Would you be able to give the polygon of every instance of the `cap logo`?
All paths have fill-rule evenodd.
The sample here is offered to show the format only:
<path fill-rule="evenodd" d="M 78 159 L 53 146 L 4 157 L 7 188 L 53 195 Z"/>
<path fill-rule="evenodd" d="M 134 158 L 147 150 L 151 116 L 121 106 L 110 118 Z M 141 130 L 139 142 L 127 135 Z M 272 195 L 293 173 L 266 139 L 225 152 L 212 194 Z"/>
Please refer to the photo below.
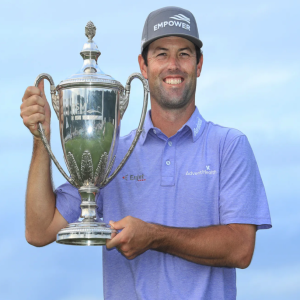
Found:
<path fill-rule="evenodd" d="M 176 27 L 180 27 L 188 31 L 190 31 L 190 25 L 187 25 L 190 24 L 190 18 L 188 18 L 182 14 L 178 14 L 168 18 L 176 20 L 178 21 L 164 21 L 155 25 L 154 26 L 154 31 L 156 31 L 167 26 L 171 26 L 171 27 L 175 26 Z M 185 22 L 189 23 L 188 24 L 184 23 Z"/>
<path fill-rule="evenodd" d="M 177 14 L 179 15 L 174 15 L 173 17 L 169 17 L 172 19 L 185 21 L 190 24 L 190 18 L 187 17 L 182 14 Z"/>

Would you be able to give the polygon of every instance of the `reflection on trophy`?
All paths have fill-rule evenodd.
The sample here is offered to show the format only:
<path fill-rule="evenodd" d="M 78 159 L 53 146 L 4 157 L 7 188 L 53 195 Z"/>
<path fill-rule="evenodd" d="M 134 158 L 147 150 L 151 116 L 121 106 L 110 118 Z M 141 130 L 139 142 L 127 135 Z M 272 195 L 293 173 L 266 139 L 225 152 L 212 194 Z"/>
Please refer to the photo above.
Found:
<path fill-rule="evenodd" d="M 69 183 L 78 188 L 82 200 L 80 221 L 68 225 L 57 234 L 57 242 L 62 244 L 79 245 L 102 245 L 110 238 L 113 231 L 107 224 L 103 223 L 97 214 L 96 195 L 100 189 L 112 180 L 123 167 L 134 148 L 141 133 L 147 109 L 148 93 L 148 83 L 141 74 L 135 73 L 129 76 L 125 88 L 110 76 L 103 73 L 97 64 L 97 60 L 101 53 L 93 40 L 97 29 L 91 21 L 85 26 L 85 33 L 88 39 L 80 53 L 84 61 L 83 65 L 80 71 L 63 81 L 56 87 L 51 76 L 44 73 L 39 75 L 34 83 L 36 87 L 42 79 L 47 79 L 50 83 L 52 103 L 54 109 L 59 120 L 60 133 L 65 162 L 70 173 L 70 177 L 66 174 L 52 153 L 41 124 L 39 124 L 39 130 L 43 142 L 51 158 L 59 170 Z M 120 122 L 128 105 L 132 78 L 138 78 L 142 81 L 144 88 L 144 98 L 141 119 L 133 142 L 124 158 L 111 174 L 115 159 L 115 154 L 117 149 L 120 130 Z"/>

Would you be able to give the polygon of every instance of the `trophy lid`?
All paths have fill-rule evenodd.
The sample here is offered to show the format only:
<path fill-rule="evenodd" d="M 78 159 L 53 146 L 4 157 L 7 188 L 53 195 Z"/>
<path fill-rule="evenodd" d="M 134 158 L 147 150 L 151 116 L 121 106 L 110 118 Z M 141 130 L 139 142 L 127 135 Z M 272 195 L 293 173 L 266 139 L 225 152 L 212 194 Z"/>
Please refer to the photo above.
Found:
<path fill-rule="evenodd" d="M 85 27 L 85 34 L 88 40 L 84 45 L 82 50 L 80 53 L 84 61 L 82 66 L 79 71 L 68 78 L 60 82 L 57 87 L 57 91 L 63 88 L 82 87 L 91 86 L 95 87 L 114 88 L 119 90 L 123 90 L 123 86 L 111 76 L 104 73 L 99 67 L 97 63 L 98 58 L 101 54 L 96 44 L 93 40 L 96 33 L 96 28 L 94 24 L 90 20 Z"/>

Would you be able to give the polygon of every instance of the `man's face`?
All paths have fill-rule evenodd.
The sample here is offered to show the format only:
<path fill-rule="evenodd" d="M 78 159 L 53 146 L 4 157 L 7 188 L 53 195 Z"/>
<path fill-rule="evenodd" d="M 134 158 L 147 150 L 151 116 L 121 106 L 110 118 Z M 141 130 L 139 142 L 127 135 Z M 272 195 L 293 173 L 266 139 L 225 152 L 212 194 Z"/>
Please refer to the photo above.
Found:
<path fill-rule="evenodd" d="M 174 109 L 183 108 L 192 101 L 195 101 L 196 78 L 200 76 L 202 65 L 202 56 L 198 65 L 196 61 L 196 51 L 193 43 L 183 38 L 174 36 L 170 36 L 156 40 L 149 45 L 148 58 L 148 66 L 145 65 L 142 57 L 140 55 L 139 59 L 140 67 L 143 75 L 148 81 L 150 90 L 151 98 L 159 104 L 162 108 L 169 109 Z"/>

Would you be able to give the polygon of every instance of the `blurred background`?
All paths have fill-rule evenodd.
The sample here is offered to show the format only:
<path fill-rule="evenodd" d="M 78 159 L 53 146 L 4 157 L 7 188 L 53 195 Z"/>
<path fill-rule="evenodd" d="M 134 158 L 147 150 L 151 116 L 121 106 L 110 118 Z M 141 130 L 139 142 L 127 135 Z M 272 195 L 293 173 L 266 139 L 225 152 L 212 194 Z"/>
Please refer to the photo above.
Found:
<path fill-rule="evenodd" d="M 97 33 L 94 39 L 102 53 L 98 61 L 100 68 L 123 84 L 131 73 L 139 71 L 137 57 L 139 53 L 142 30 L 147 15 L 153 10 L 169 5 L 180 6 L 191 11 L 196 16 L 200 37 L 203 42 L 204 63 L 201 76 L 198 80 L 196 102 L 203 117 L 218 124 L 239 129 L 246 134 L 253 148 L 267 192 L 273 225 L 272 229 L 258 232 L 255 253 L 249 269 L 237 271 L 238 299 L 253 300 L 293 300 L 300 299 L 300 194 L 299 190 L 300 152 L 300 107 L 299 94 L 300 90 L 299 23 L 300 2 L 288 0 L 214 1 L 156 1 L 76 1 L 15 1 L 0 0 L 1 61 L 0 176 L 1 193 L 0 208 L 1 213 L 0 254 L 0 299 L 76 300 L 83 299 L 88 300 L 103 299 L 102 282 L 102 247 L 81 247 L 60 245 L 55 243 L 42 248 L 36 248 L 26 243 L 24 235 L 25 196 L 27 177 L 32 151 L 32 137 L 19 116 L 22 97 L 27 86 L 32 85 L 37 75 L 44 72 L 49 73 L 57 83 L 79 70 L 83 61 L 79 54 L 86 39 L 83 28 L 90 19 L 97 26 Z M 123 120 L 121 134 L 125 135 L 137 127 L 142 105 L 142 87 L 139 81 L 134 80 L 129 107 Z M 64 166 L 57 119 L 52 110 L 52 149 L 60 163 Z M 53 177 L 55 188 L 65 181 L 54 165 Z M 50 86 L 46 83 L 47 92 Z"/>

